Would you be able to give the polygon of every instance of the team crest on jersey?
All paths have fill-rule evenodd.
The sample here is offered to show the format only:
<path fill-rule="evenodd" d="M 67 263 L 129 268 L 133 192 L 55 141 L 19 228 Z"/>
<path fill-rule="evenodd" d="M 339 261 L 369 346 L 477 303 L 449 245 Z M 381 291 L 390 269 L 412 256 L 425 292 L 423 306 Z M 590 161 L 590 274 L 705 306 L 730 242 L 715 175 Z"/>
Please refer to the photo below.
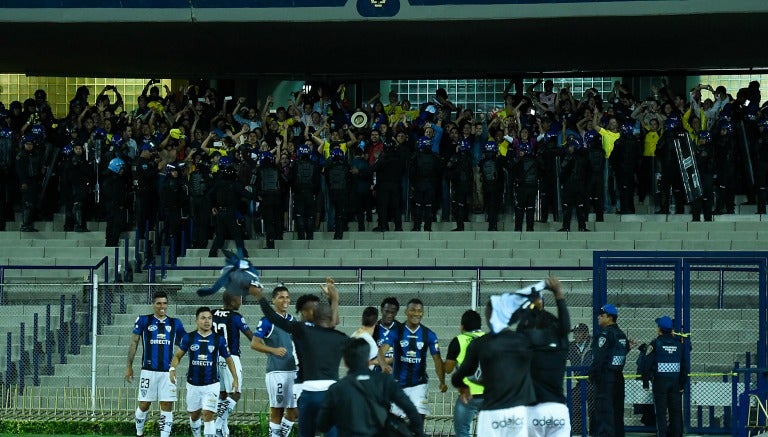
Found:
<path fill-rule="evenodd" d="M 402 348 L 407 348 L 409 345 L 409 341 L 407 340 L 401 340 L 399 343 Z"/>
<path fill-rule="evenodd" d="M 198 344 L 194 344 L 190 346 L 190 350 L 195 351 L 199 350 L 199 346 Z"/>
<path fill-rule="evenodd" d="M 151 325 L 147 327 L 147 330 L 153 332 L 157 330 L 157 326 L 155 325 Z"/>
<path fill-rule="evenodd" d="M 213 345 L 209 345 L 208 348 L 209 353 L 213 353 L 215 349 L 215 346 Z"/>
<path fill-rule="evenodd" d="M 606 342 L 606 338 L 604 337 L 600 337 L 598 341 L 598 345 L 599 347 L 603 347 L 603 346 Z"/>
<path fill-rule="evenodd" d="M 165 328 L 165 329 L 167 332 L 171 332 L 172 329 L 171 326 L 166 325 Z"/>
<path fill-rule="evenodd" d="M 282 395 L 277 395 L 277 398 L 276 396 L 277 403 L 282 403 L 284 400 L 284 396 Z"/>
<path fill-rule="evenodd" d="M 417 349 L 422 350 L 424 346 L 424 342 L 417 342 L 416 345 L 417 345 Z"/>
<path fill-rule="evenodd" d="M 146 389 L 141 389 L 142 397 L 146 397 L 147 393 L 148 390 Z"/>

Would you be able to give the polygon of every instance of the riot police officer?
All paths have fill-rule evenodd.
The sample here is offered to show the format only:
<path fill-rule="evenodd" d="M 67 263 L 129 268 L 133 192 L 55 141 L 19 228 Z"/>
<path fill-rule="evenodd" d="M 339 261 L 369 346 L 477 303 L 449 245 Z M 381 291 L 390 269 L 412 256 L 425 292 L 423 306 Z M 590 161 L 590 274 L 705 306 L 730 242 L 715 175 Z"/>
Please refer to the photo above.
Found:
<path fill-rule="evenodd" d="M 189 204 L 188 193 L 188 187 L 186 182 L 186 178 L 182 175 L 184 165 L 180 161 L 166 164 L 166 176 L 164 179 L 160 194 L 162 209 L 162 215 L 164 219 L 164 235 L 166 239 L 165 243 L 170 246 L 175 256 L 180 256 L 181 250 L 182 217 L 186 215 L 186 210 Z"/>
<path fill-rule="evenodd" d="M 503 160 L 498 153 L 498 144 L 494 141 L 489 141 L 484 144 L 482 158 L 479 163 L 480 180 L 481 180 L 485 212 L 489 223 L 488 231 L 497 231 L 499 212 L 501 208 L 504 185 L 504 164 Z"/>
<path fill-rule="evenodd" d="M 587 149 L 587 156 L 589 164 L 589 176 L 587 184 L 587 195 L 590 203 L 595 214 L 595 222 L 604 222 L 604 196 L 605 192 L 604 183 L 604 176 L 606 164 L 605 150 L 603 149 L 602 142 L 598 140 L 599 134 L 593 130 L 589 130 L 584 133 L 584 143 Z"/>
<path fill-rule="evenodd" d="M 758 128 L 759 134 L 756 143 L 755 151 L 757 155 L 753 158 L 757 164 L 755 175 L 755 184 L 757 191 L 757 214 L 766 214 L 766 202 L 768 198 L 768 118 L 763 118 L 758 121 Z"/>
<path fill-rule="evenodd" d="M 335 216 L 334 239 L 339 240 L 343 238 L 343 231 L 347 221 L 346 213 L 349 193 L 350 172 L 350 168 L 343 151 L 339 148 L 335 148 L 330 151 L 329 159 L 325 166 L 324 171 L 329 200 L 335 211 Z"/>
<path fill-rule="evenodd" d="M 635 173 L 640 161 L 641 145 L 634 134 L 634 122 L 624 122 L 621 127 L 620 132 L 620 137 L 615 141 L 613 151 L 610 156 L 611 166 L 615 171 L 619 193 L 619 197 L 620 209 L 619 214 L 634 214 L 635 210 L 634 203 Z"/>
<path fill-rule="evenodd" d="M 264 231 L 267 249 L 274 249 L 274 242 L 280 232 L 283 218 L 282 213 L 282 202 L 281 195 L 284 178 L 276 164 L 274 156 L 269 152 L 263 152 L 260 159 L 259 165 L 255 172 L 255 177 L 254 190 L 260 202 L 261 215 L 264 223 Z"/>
<path fill-rule="evenodd" d="M 22 197 L 22 225 L 19 229 L 23 232 L 39 232 L 34 227 L 33 217 L 34 211 L 34 207 L 40 193 L 42 176 L 42 169 L 41 154 L 35 146 L 35 138 L 31 135 L 27 134 L 22 137 L 21 142 L 21 149 L 16 158 L 16 170 Z"/>
<path fill-rule="evenodd" d="M 472 162 L 472 158 L 470 154 L 471 145 L 469 139 L 463 138 L 458 140 L 457 151 L 449 160 L 447 164 L 446 176 L 451 183 L 452 193 L 452 206 L 454 219 L 456 222 L 456 227 L 453 231 L 464 231 L 464 222 L 468 217 L 468 202 L 472 189 L 473 175 Z"/>
<path fill-rule="evenodd" d="M 515 223 L 514 232 L 521 232 L 524 216 L 526 224 L 526 231 L 533 231 L 536 195 L 538 188 L 539 180 L 541 172 L 540 162 L 534 157 L 532 144 L 526 142 L 521 142 L 516 151 L 510 151 L 507 156 L 512 157 L 510 173 L 514 186 L 516 200 L 515 211 Z"/>
<path fill-rule="evenodd" d="M 562 159 L 560 177 L 563 211 L 563 223 L 562 228 L 558 231 L 565 232 L 569 232 L 572 215 L 575 209 L 576 216 L 578 224 L 578 230 L 584 232 L 589 230 L 586 228 L 587 212 L 585 205 L 586 201 L 586 193 L 585 189 L 586 183 L 589 177 L 589 165 L 587 157 L 582 148 L 583 146 L 581 139 L 571 135 L 567 140 L 567 151 Z"/>
<path fill-rule="evenodd" d="M 405 162 L 397 148 L 385 145 L 385 149 L 373 165 L 361 171 L 356 168 L 351 169 L 352 174 L 373 175 L 374 186 L 376 196 L 378 217 L 378 225 L 371 231 L 378 232 L 384 232 L 389 231 L 388 221 L 394 221 L 394 231 L 402 231 L 402 206 L 401 201 L 403 176 L 406 169 Z"/>
<path fill-rule="evenodd" d="M 74 220 L 74 230 L 77 232 L 88 232 L 84 214 L 84 205 L 87 199 L 89 192 L 89 186 L 92 182 L 93 176 L 93 167 L 85 160 L 84 148 L 81 143 L 77 142 L 73 144 L 71 157 L 65 169 L 66 189 L 70 191 L 71 205 L 71 209 Z"/>
<path fill-rule="evenodd" d="M 6 227 L 6 215 L 8 209 L 12 211 L 12 207 L 7 209 L 6 207 L 10 200 L 10 186 L 11 176 L 13 172 L 14 160 L 13 133 L 10 128 L 4 125 L 7 114 L 4 110 L 0 110 L 0 231 L 5 231 Z"/>
<path fill-rule="evenodd" d="M 682 394 L 688 379 L 689 364 L 687 355 L 683 349 L 684 344 L 673 336 L 673 320 L 665 315 L 656 319 L 658 330 L 658 337 L 650 342 L 651 351 L 645 356 L 648 345 L 644 344 L 640 345 L 639 349 L 641 353 L 638 367 L 641 368 L 643 388 L 647 390 L 651 379 L 653 382 L 653 394 L 656 420 L 657 436 L 682 437 L 683 433 L 682 416 Z M 669 417 L 669 425 L 667 421 L 667 413 Z"/>
<path fill-rule="evenodd" d="M 409 174 L 410 184 L 413 190 L 414 205 L 413 218 L 413 226 L 412 231 L 420 231 L 422 223 L 424 224 L 424 230 L 428 232 L 432 230 L 432 211 L 433 205 L 436 199 L 436 193 L 441 175 L 441 163 L 440 159 L 432 150 L 432 140 L 428 137 L 424 136 L 417 140 L 417 151 L 411 159 L 411 163 L 409 167 Z"/>
<path fill-rule="evenodd" d="M 157 156 L 151 144 L 146 143 L 141 146 L 139 157 L 133 162 L 131 174 L 133 178 L 133 186 L 135 198 L 135 213 L 139 238 L 146 238 L 147 242 L 146 251 L 151 258 L 153 252 L 152 243 L 149 239 L 148 234 L 149 230 L 153 229 L 157 213 L 157 191 L 158 167 Z"/>
<path fill-rule="evenodd" d="M 661 175 L 660 188 L 660 209 L 655 212 L 658 214 L 670 214 L 670 189 L 675 199 L 675 212 L 679 214 L 683 214 L 685 201 L 679 164 L 673 141 L 678 135 L 688 135 L 682 128 L 680 119 L 676 117 L 670 117 L 665 122 L 665 128 L 658 142 L 655 154 L 656 156 L 658 171 Z"/>
<path fill-rule="evenodd" d="M 714 180 L 717 163 L 714 146 L 712 142 L 712 137 L 710 131 L 700 131 L 698 137 L 698 146 L 695 150 L 695 157 L 701 183 L 702 195 L 693 201 L 691 205 L 692 221 L 701 221 L 702 211 L 705 221 L 712 221 L 712 217 L 714 193 Z"/>
<path fill-rule="evenodd" d="M 231 164 L 219 168 L 219 176 L 208 194 L 208 199 L 211 206 L 211 211 L 216 220 L 215 231 L 215 236 L 209 251 L 209 257 L 216 257 L 219 249 L 223 247 L 226 235 L 230 235 L 235 242 L 239 256 L 248 256 L 245 248 L 241 229 L 236 220 L 237 211 L 241 198 L 255 199 L 255 195 L 245 189 L 237 180 L 237 171 Z"/>
<path fill-rule="evenodd" d="M 550 211 L 555 222 L 559 221 L 558 212 L 558 199 L 557 190 L 559 189 L 557 182 L 559 168 L 557 168 L 557 158 L 562 155 L 562 151 L 557 139 L 558 139 L 557 130 L 551 129 L 543 133 L 542 140 L 538 146 L 541 169 L 541 185 L 540 189 L 541 207 L 541 214 L 540 221 L 546 224 Z M 550 123 L 548 119 L 545 124 Z"/>
<path fill-rule="evenodd" d="M 599 328 L 596 332 L 593 342 L 593 361 L 588 370 L 589 381 L 595 386 L 595 405 L 596 409 L 594 417 L 596 436 L 624 436 L 623 410 L 625 395 L 625 389 L 623 371 L 629 349 L 629 343 L 625 334 L 616 323 L 618 312 L 615 306 L 611 304 L 607 304 L 600 308 L 597 318 Z"/>
<path fill-rule="evenodd" d="M 723 118 L 717 122 L 716 134 L 713 142 L 718 165 L 716 170 L 718 195 L 717 198 L 716 213 L 720 214 L 724 213 L 729 214 L 733 214 L 735 209 L 735 191 L 737 160 L 736 142 L 734 136 L 734 126 L 731 120 Z"/>
<path fill-rule="evenodd" d="M 298 161 L 294 162 L 289 171 L 288 180 L 293 191 L 294 217 L 298 240 L 313 240 L 315 213 L 316 215 L 317 198 L 321 185 L 321 176 L 319 167 L 312 159 L 312 150 L 307 144 L 301 144 L 297 150 Z M 342 222 L 337 220 L 337 229 L 343 229 Z"/>
<path fill-rule="evenodd" d="M 120 234 L 125 226 L 126 214 L 126 207 L 128 203 L 128 187 L 127 180 L 125 176 L 125 162 L 120 158 L 113 158 L 109 163 L 107 169 L 103 174 L 103 184 L 102 191 L 106 217 L 106 242 L 105 247 L 113 247 L 118 246 Z"/>
<path fill-rule="evenodd" d="M 210 163 L 206 160 L 195 155 L 195 168 L 190 175 L 188 183 L 190 200 L 190 213 L 192 220 L 192 229 L 191 244 L 193 248 L 207 248 L 210 233 L 211 207 L 207 195 L 213 184 L 213 177 L 210 170 Z"/>

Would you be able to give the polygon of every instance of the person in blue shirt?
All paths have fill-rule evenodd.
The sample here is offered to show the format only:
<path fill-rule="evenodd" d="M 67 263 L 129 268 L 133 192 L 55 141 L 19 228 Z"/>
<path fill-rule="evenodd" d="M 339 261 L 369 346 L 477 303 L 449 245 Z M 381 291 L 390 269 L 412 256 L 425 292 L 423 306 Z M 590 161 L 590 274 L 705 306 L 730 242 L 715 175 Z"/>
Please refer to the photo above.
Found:
<path fill-rule="evenodd" d="M 254 335 L 243 316 L 238 311 L 242 303 L 242 297 L 228 292 L 223 292 L 223 307 L 213 311 L 213 329 L 218 335 L 223 336 L 227 343 L 228 349 L 235 364 L 237 379 L 240 383 L 238 391 L 232 389 L 233 375 L 227 371 L 226 360 L 220 355 L 218 363 L 221 371 L 220 378 L 220 394 L 217 409 L 216 428 L 217 434 L 221 433 L 223 437 L 227 437 L 229 433 L 227 423 L 228 418 L 239 400 L 243 384 L 242 369 L 240 358 L 240 333 L 244 334 L 250 342 Z"/>
<path fill-rule="evenodd" d="M 427 394 L 428 389 L 427 364 L 426 360 L 428 352 L 435 362 L 435 371 L 439 381 L 439 390 L 444 393 L 447 389 L 445 382 L 445 376 L 437 336 L 432 330 L 421 324 L 424 312 L 424 306 L 421 300 L 414 298 L 407 303 L 405 311 L 406 321 L 395 331 L 390 331 L 379 350 L 379 359 L 384 373 L 392 373 L 396 380 L 423 416 L 430 415 Z M 394 349 L 393 367 L 386 363 L 385 356 L 390 348 Z M 395 414 L 404 415 L 401 411 L 394 409 Z"/>
<path fill-rule="evenodd" d="M 220 385 L 219 381 L 218 358 L 223 357 L 232 376 L 232 391 L 239 392 L 239 386 L 238 375 L 224 336 L 218 335 L 212 330 L 213 320 L 213 313 L 209 307 L 199 307 L 196 311 L 196 320 L 197 330 L 186 334 L 182 339 L 173 357 L 168 373 L 171 382 L 175 384 L 176 380 L 176 368 L 183 356 L 189 352 L 189 364 L 187 373 L 186 396 L 187 409 L 190 414 L 190 426 L 194 437 L 201 437 L 201 414 L 204 422 L 203 429 L 205 437 L 214 437 L 216 430 L 214 421 Z"/>
<path fill-rule="evenodd" d="M 177 398 L 175 383 L 169 379 L 168 372 L 173 355 L 173 348 L 186 333 L 182 323 L 179 319 L 167 317 L 168 299 L 166 292 L 160 291 L 154 294 L 152 300 L 153 314 L 138 316 L 135 322 L 129 346 L 125 379 L 130 384 L 133 380 L 133 362 L 140 340 L 143 346 L 138 405 L 135 414 L 135 420 L 137 436 L 142 436 L 148 412 L 152 402 L 159 401 L 161 411 L 161 415 L 158 427 L 160 431 L 160 437 L 170 437 L 173 420 L 173 404 Z"/>

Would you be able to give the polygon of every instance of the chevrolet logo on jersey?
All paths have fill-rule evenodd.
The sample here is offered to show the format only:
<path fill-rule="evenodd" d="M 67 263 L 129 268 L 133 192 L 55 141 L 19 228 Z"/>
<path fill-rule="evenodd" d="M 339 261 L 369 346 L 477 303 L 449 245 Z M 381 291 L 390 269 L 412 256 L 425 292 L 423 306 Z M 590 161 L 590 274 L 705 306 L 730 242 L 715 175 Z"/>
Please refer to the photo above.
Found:
<path fill-rule="evenodd" d="M 201 354 L 200 354 L 197 356 L 198 360 L 208 360 L 207 355 Z"/>
<path fill-rule="evenodd" d="M 159 334 L 157 334 L 157 338 L 160 339 L 165 339 L 166 335 L 161 333 Z"/>

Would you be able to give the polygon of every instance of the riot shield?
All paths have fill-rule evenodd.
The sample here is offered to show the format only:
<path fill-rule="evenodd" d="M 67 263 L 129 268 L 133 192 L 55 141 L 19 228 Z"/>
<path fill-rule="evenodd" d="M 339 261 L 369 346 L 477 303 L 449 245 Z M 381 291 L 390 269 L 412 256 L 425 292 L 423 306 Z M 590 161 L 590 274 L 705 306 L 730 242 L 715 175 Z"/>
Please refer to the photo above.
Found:
<path fill-rule="evenodd" d="M 46 197 L 47 190 L 54 172 L 56 166 L 56 162 L 59 156 L 60 148 L 56 147 L 52 147 L 50 150 L 50 153 L 46 153 L 46 159 L 43 164 L 45 166 L 46 170 L 42 183 L 41 188 L 40 194 L 37 206 L 39 210 L 43 206 L 44 200 Z"/>
<path fill-rule="evenodd" d="M 754 186 L 754 173 L 751 159 L 749 138 L 746 132 L 744 122 L 743 120 L 736 123 L 736 134 L 737 142 L 741 150 L 745 167 L 747 180 L 750 186 Z"/>
<path fill-rule="evenodd" d="M 699 173 L 696 162 L 693 146 L 689 135 L 686 131 L 674 136 L 673 143 L 678 161 L 683 186 L 686 196 L 686 201 L 689 203 L 702 196 L 702 190 Z"/>

